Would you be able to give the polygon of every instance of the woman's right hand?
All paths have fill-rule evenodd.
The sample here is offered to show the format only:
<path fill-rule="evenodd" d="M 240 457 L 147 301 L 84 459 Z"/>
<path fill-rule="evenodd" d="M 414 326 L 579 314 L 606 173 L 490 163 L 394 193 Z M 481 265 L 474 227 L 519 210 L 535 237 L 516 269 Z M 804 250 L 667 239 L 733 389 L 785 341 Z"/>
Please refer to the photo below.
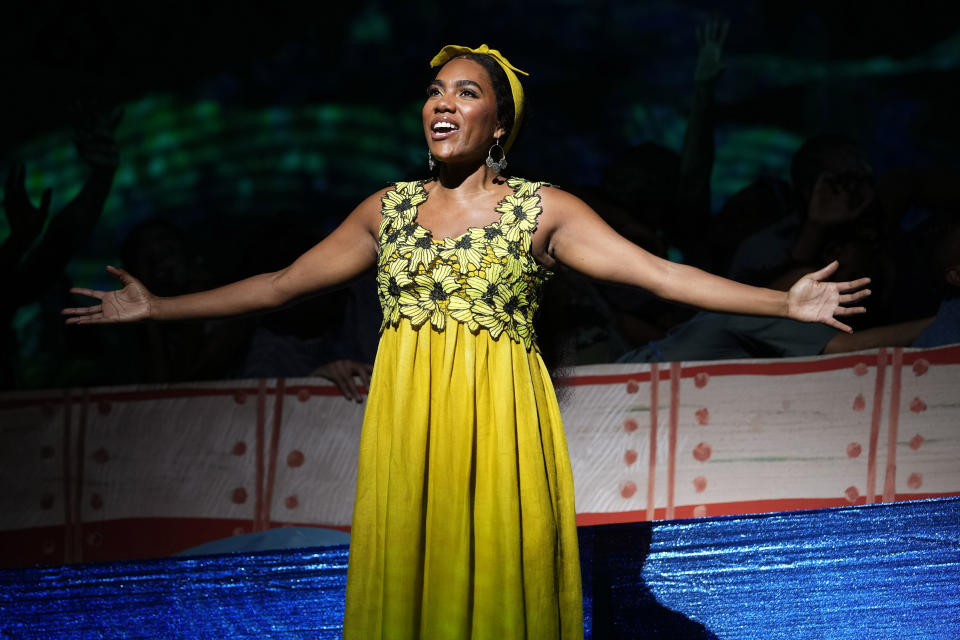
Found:
<path fill-rule="evenodd" d="M 61 313 L 67 317 L 66 324 L 134 322 L 149 319 L 153 302 L 157 299 L 140 281 L 121 269 L 107 265 L 106 269 L 124 285 L 120 290 L 105 291 L 82 288 L 71 288 L 69 292 L 98 299 L 101 303 L 93 306 L 63 309 Z"/>

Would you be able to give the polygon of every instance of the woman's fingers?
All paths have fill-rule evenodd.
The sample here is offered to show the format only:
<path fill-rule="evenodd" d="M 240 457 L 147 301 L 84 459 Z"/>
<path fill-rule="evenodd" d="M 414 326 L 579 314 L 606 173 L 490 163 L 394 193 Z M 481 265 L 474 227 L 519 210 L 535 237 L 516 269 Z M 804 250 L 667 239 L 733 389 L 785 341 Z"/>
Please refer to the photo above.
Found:
<path fill-rule="evenodd" d="M 839 302 L 842 304 L 846 304 L 857 301 L 869 296 L 872 292 L 868 289 L 849 294 L 841 294 L 839 297 Z"/>
<path fill-rule="evenodd" d="M 855 290 L 867 285 L 870 284 L 871 280 L 868 276 L 857 280 L 845 282 L 837 283 L 838 291 L 843 292 Z M 870 290 L 866 290 L 868 296 Z"/>
<path fill-rule="evenodd" d="M 95 305 L 95 306 L 72 308 L 64 308 L 60 313 L 64 315 L 88 315 L 96 313 L 102 313 L 102 305 Z"/>
<path fill-rule="evenodd" d="M 809 274 L 806 276 L 815 280 L 820 281 L 824 280 L 835 272 L 839 266 L 839 262 L 836 260 L 817 271 Z"/>
<path fill-rule="evenodd" d="M 91 323 L 102 322 L 104 317 L 102 312 L 97 312 L 90 315 L 80 315 L 68 318 L 65 324 L 76 324 Z"/>
<path fill-rule="evenodd" d="M 850 315 L 861 314 L 866 312 L 866 308 L 861 306 L 856 307 L 839 307 L 835 310 L 834 315 Z"/>
<path fill-rule="evenodd" d="M 134 281 L 134 278 L 127 272 L 125 270 L 108 265 L 106 268 L 106 270 L 119 280 L 122 284 L 127 285 Z"/>
<path fill-rule="evenodd" d="M 72 288 L 69 290 L 71 294 L 72 293 L 89 297 L 95 298 L 102 301 L 107 292 L 98 290 L 83 288 Z"/>
<path fill-rule="evenodd" d="M 829 319 L 824 321 L 825 323 L 834 328 L 847 333 L 853 333 L 853 329 L 849 326 L 839 321 L 834 318 Z"/>

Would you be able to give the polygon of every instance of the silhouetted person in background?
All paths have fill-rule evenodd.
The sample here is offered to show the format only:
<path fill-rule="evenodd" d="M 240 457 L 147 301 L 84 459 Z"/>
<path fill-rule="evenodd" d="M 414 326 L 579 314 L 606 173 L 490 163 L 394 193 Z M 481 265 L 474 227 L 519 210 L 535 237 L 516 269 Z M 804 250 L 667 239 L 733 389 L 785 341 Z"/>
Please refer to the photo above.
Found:
<path fill-rule="evenodd" d="M 368 387 L 376 350 L 381 315 L 376 296 L 376 283 L 370 273 L 345 287 L 303 300 L 296 307 L 258 316 L 241 372 L 240 377 L 294 377 L 321 376 L 334 382 L 347 400 L 362 401 L 361 387 Z M 258 229 L 256 237 L 244 253 L 242 277 L 281 269 L 322 239 L 305 224 L 297 222 L 292 212 L 282 212 L 275 222 Z"/>
<path fill-rule="evenodd" d="M 953 218 L 943 231 L 941 238 L 933 253 L 933 275 L 942 292 L 941 300 L 935 319 L 911 345 L 920 348 L 926 348 L 960 343 L 960 216 Z"/>
<path fill-rule="evenodd" d="M 645 143 L 626 150 L 606 170 L 601 188 L 574 188 L 574 192 L 592 207 L 620 234 L 653 254 L 704 268 L 711 267 L 708 247 L 700 237 L 710 218 L 710 183 L 714 161 L 715 85 L 725 69 L 721 54 L 729 27 L 729 20 L 713 19 L 695 30 L 699 47 L 695 72 L 693 98 L 681 153 L 655 143 Z M 586 364 L 611 361 L 626 349 L 664 336 L 669 329 L 693 315 L 688 309 L 668 304 L 644 291 L 590 280 L 574 274 L 562 272 L 562 276 L 547 285 L 553 294 L 547 297 L 541 328 L 547 362 L 552 365 L 550 351 L 564 351 L 567 364 Z"/>
<path fill-rule="evenodd" d="M 22 383 L 17 378 L 19 349 L 12 321 L 18 309 L 39 299 L 63 278 L 65 266 L 86 244 L 98 220 L 110 191 L 118 162 L 118 154 L 113 134 L 122 118 L 122 111 L 116 110 L 107 114 L 80 113 L 75 142 L 79 158 L 88 166 L 90 172 L 79 193 L 53 217 L 38 244 L 31 249 L 38 237 L 49 214 L 52 192 L 50 188 L 44 190 L 39 207 L 33 205 L 26 190 L 26 166 L 16 164 L 8 174 L 4 191 L 4 211 L 12 231 L 0 251 L 0 266 L 9 285 L 0 303 L 0 330 L 3 334 L 1 352 L 5 355 L 0 366 L 0 388 L 14 388 Z M 42 328 L 46 351 L 55 351 L 52 341 L 66 341 L 60 323 L 48 323 Z M 65 293 L 69 283 L 60 288 Z"/>
<path fill-rule="evenodd" d="M 138 343 L 144 357 L 136 359 L 143 366 L 138 377 L 141 382 L 176 382 L 237 377 L 254 327 L 250 317 L 225 320 L 210 320 L 161 324 L 148 322 L 138 326 Z M 129 232 L 121 248 L 121 258 L 126 269 L 163 296 L 181 295 L 210 288 L 217 284 L 217 278 L 207 269 L 191 245 L 185 232 L 173 223 L 157 218 L 142 222 Z"/>
<path fill-rule="evenodd" d="M 733 279 L 753 284 L 770 282 L 792 269 L 800 269 L 814 263 L 828 240 L 842 225 L 863 224 L 861 217 L 874 200 L 874 179 L 871 167 L 863 151 L 855 141 L 847 136 L 830 134 L 809 138 L 794 155 L 791 165 L 792 194 L 787 214 L 742 240 L 735 251 L 727 275 Z M 763 207 L 766 203 L 761 201 L 756 204 Z"/>

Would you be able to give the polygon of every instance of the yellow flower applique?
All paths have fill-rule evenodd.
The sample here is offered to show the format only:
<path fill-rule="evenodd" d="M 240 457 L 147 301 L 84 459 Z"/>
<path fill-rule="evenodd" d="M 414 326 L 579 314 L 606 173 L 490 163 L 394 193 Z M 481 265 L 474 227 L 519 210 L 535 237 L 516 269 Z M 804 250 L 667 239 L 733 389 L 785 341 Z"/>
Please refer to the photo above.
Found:
<path fill-rule="evenodd" d="M 381 212 L 383 216 L 393 224 L 397 226 L 409 223 L 414 217 L 416 213 L 416 207 L 420 204 L 425 201 L 427 197 L 425 193 L 421 191 L 413 194 L 404 193 L 398 190 L 392 190 L 383 195 Z"/>
<path fill-rule="evenodd" d="M 478 300 L 482 301 L 489 307 L 498 292 L 498 287 L 501 280 L 502 264 L 495 263 L 488 265 L 483 276 L 478 275 L 466 277 L 466 286 L 461 289 L 467 297 L 455 296 L 450 299 L 448 306 L 451 317 L 460 322 L 466 324 L 471 331 L 476 332 L 480 326 L 474 311 L 474 303 Z"/>
<path fill-rule="evenodd" d="M 504 269 L 503 274 L 510 280 L 514 280 L 518 278 L 527 270 L 525 266 L 532 260 L 527 251 L 530 241 L 530 237 L 528 233 L 524 233 L 518 241 L 495 244 L 492 247 L 494 255 L 497 259 L 500 259 Z"/>
<path fill-rule="evenodd" d="M 390 263 L 386 270 L 380 270 L 377 274 L 378 294 L 383 308 L 384 324 L 396 324 L 399 320 L 399 301 L 401 294 L 414 282 L 408 272 L 408 261 L 397 259 Z"/>
<path fill-rule="evenodd" d="M 416 225 L 409 223 L 406 225 L 390 225 L 388 219 L 384 219 L 381 225 L 379 251 L 379 263 L 382 264 L 389 260 L 397 250 L 398 243 L 401 239 L 414 232 Z M 387 225 L 386 229 L 383 225 Z"/>
<path fill-rule="evenodd" d="M 528 234 L 535 230 L 537 225 L 537 217 L 541 211 L 539 196 L 521 196 L 507 195 L 503 202 L 496 210 L 502 214 L 500 221 L 502 227 L 507 229 L 506 234 L 507 239 L 513 242 L 519 240 L 524 232 Z"/>
<path fill-rule="evenodd" d="M 463 271 L 466 271 L 469 266 L 479 267 L 484 254 L 482 253 L 483 243 L 477 240 L 468 232 L 457 238 L 445 238 L 443 246 L 438 252 L 442 260 L 448 261 L 455 257 Z"/>
<path fill-rule="evenodd" d="M 401 182 L 384 195 L 379 238 L 378 292 L 384 315 L 382 330 L 406 317 L 416 329 L 429 321 L 434 330 L 445 330 L 447 320 L 458 322 L 474 333 L 485 329 L 494 340 L 504 334 L 528 350 L 536 348 L 532 324 L 538 305 L 540 288 L 551 273 L 536 263 L 530 252 L 531 241 L 542 206 L 538 190 L 543 183 L 530 183 L 520 179 L 511 179 L 507 182 L 514 192 L 504 197 L 497 206 L 499 220 L 483 227 L 472 227 L 459 237 L 435 241 L 429 231 L 417 222 L 417 207 L 429 198 L 421 182 Z"/>
<path fill-rule="evenodd" d="M 479 228 L 472 228 L 468 232 L 472 240 L 480 246 L 484 247 L 483 251 L 485 259 L 496 246 L 506 247 L 507 243 L 505 234 L 498 223 L 494 223 L 485 227 Z"/>
<path fill-rule="evenodd" d="M 409 271 L 416 273 L 418 266 L 428 267 L 436 258 L 438 254 L 437 247 L 428 231 L 423 227 L 415 223 L 410 223 L 404 227 L 405 231 L 398 241 L 398 249 L 401 255 L 409 259 Z"/>
<path fill-rule="evenodd" d="M 456 277 L 452 273 L 451 265 L 441 264 L 433 269 L 431 273 L 424 273 L 413 277 L 416 285 L 413 291 L 407 290 L 402 291 L 399 300 L 401 313 L 410 320 L 414 327 L 421 326 L 428 318 L 433 327 L 439 331 L 443 330 L 445 326 L 444 304 L 459 287 Z"/>
<path fill-rule="evenodd" d="M 482 299 L 474 301 L 473 309 L 477 322 L 489 331 L 494 340 L 505 330 L 510 338 L 520 343 L 517 326 L 527 324 L 524 314 L 527 303 L 525 290 L 527 283 L 518 281 L 509 286 L 501 283 L 497 285 L 497 291 L 488 302 Z"/>
<path fill-rule="evenodd" d="M 523 179 L 523 178 L 514 177 L 508 179 L 507 182 L 508 186 L 512 188 L 517 196 L 528 196 L 533 194 L 545 185 L 550 187 L 549 183 L 540 181 L 536 182 L 531 182 Z"/>
<path fill-rule="evenodd" d="M 409 181 L 407 182 L 396 182 L 395 187 L 398 192 L 408 195 L 416 195 L 424 192 L 422 181 Z"/>

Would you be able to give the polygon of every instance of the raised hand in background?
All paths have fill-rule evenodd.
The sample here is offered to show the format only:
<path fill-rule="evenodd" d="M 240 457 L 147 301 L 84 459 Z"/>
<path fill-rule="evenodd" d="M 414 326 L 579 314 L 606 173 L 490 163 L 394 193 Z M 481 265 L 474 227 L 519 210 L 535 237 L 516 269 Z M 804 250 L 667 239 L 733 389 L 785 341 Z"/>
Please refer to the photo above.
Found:
<path fill-rule="evenodd" d="M 729 30 L 730 20 L 714 17 L 696 28 L 697 41 L 699 45 L 699 50 L 695 74 L 695 83 L 701 84 L 717 80 L 727 68 L 722 59 L 722 50 Z"/>
<path fill-rule="evenodd" d="M 117 128 L 123 118 L 124 112 L 119 107 L 98 113 L 86 108 L 78 108 L 74 111 L 76 120 L 74 140 L 80 159 L 94 170 L 115 170 L 119 162 L 119 155 L 114 135 Z"/>
<path fill-rule="evenodd" d="M 32 203 L 26 189 L 26 167 L 21 163 L 17 163 L 9 170 L 5 184 L 3 205 L 4 213 L 10 226 L 10 234 L 0 250 L 0 269 L 7 273 L 14 269 L 23 254 L 39 235 L 42 230 L 49 213 L 52 192 L 49 188 L 44 190 L 39 208 Z"/>

